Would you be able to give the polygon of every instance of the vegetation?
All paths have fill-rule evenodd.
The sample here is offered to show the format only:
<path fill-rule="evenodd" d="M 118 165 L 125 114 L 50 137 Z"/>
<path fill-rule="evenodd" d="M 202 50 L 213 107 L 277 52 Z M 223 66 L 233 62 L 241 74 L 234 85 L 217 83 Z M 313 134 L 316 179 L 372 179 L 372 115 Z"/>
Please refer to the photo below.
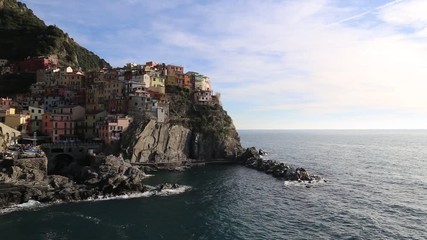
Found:
<path fill-rule="evenodd" d="M 78 44 L 59 28 L 55 26 L 46 26 L 44 22 L 34 15 L 32 11 L 27 8 L 25 4 L 12 0 L 0 0 L 0 58 L 8 59 L 12 61 L 18 61 L 30 56 L 50 55 L 54 54 L 58 56 L 59 61 L 62 66 L 69 66 L 80 68 L 85 71 L 110 65 L 105 60 L 100 58 L 95 54 L 82 47 Z"/>
<path fill-rule="evenodd" d="M 36 78 L 35 74 L 31 73 L 26 73 L 24 74 L 11 74 L 0 77 L 0 96 L 3 97 L 13 97 L 17 94 L 29 93 L 28 92 L 28 90 L 30 86 L 34 83 Z"/>
<path fill-rule="evenodd" d="M 193 96 L 189 90 L 177 87 L 172 87 L 168 86 L 166 90 L 169 100 L 169 111 L 171 122 L 179 123 L 197 132 L 220 139 L 229 134 L 230 129 L 234 129 L 232 122 L 232 120 L 225 110 L 219 104 L 211 105 L 195 105 L 192 98 Z"/>

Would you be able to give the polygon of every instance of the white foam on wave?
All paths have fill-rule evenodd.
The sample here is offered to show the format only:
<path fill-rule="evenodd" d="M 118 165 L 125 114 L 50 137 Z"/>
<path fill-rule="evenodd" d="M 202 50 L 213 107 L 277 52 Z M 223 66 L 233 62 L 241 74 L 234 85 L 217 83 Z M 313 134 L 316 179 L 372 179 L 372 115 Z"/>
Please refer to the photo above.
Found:
<path fill-rule="evenodd" d="M 132 193 L 115 196 L 105 196 L 101 195 L 95 198 L 90 198 L 85 200 L 77 201 L 69 201 L 74 203 L 77 202 L 81 202 L 104 201 L 111 200 L 130 199 L 147 197 L 156 196 L 167 196 L 180 194 L 185 192 L 191 190 L 191 186 L 182 185 L 177 188 L 173 189 L 164 189 L 160 191 L 156 189 L 154 189 L 141 193 Z M 47 203 L 43 203 L 33 200 L 29 200 L 28 202 L 20 204 L 13 205 L 9 207 L 0 210 L 0 215 L 6 214 L 17 211 L 30 210 L 35 210 L 56 204 L 66 203 L 68 202 L 58 201 Z M 97 221 L 96 219 L 89 219 L 89 216 L 88 220 L 92 220 Z"/>
<path fill-rule="evenodd" d="M 191 189 L 191 187 L 189 186 L 180 186 L 180 187 L 173 189 L 165 189 L 160 191 L 156 191 L 156 194 L 154 195 L 163 196 L 175 195 L 180 194 L 186 192 L 186 191 Z"/>
<path fill-rule="evenodd" d="M 70 215 L 74 216 L 79 217 L 92 222 L 96 224 L 98 224 L 102 221 L 98 218 L 87 215 L 85 215 L 81 213 L 76 213 L 76 212 Z"/>
<path fill-rule="evenodd" d="M 294 186 L 309 187 L 320 184 L 325 183 L 328 181 L 324 179 L 318 179 L 320 180 L 304 181 L 284 181 L 284 185 L 287 186 Z"/>
<path fill-rule="evenodd" d="M 160 191 L 156 189 L 154 189 L 141 193 L 131 193 L 122 195 L 114 196 L 105 196 L 101 195 L 95 198 L 88 199 L 84 201 L 104 201 L 111 200 L 130 199 L 139 198 L 155 196 L 164 196 L 175 195 L 183 193 L 189 190 L 192 190 L 190 186 L 181 185 L 180 187 L 173 189 L 164 189 Z"/>
<path fill-rule="evenodd" d="M 27 210 L 31 210 L 38 209 L 44 207 L 49 206 L 49 204 L 42 203 L 34 200 L 29 200 L 28 202 L 20 204 L 13 205 L 4 209 L 1 209 L 0 211 L 0 215 L 1 215 L 17 211 Z"/>

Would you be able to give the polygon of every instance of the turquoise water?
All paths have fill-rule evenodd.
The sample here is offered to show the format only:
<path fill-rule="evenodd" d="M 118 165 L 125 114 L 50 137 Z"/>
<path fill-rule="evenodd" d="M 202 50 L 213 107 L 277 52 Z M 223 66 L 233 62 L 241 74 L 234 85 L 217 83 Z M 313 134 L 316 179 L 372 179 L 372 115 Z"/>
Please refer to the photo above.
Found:
<path fill-rule="evenodd" d="M 142 196 L 138 198 L 50 205 L 46 207 L 29 208 L 0 215 L 0 239 L 282 239 L 427 239 L 427 161 L 427 131 L 385 131 L 240 131 L 243 145 L 260 147 L 269 153 L 268 158 L 285 162 L 296 167 L 300 166 L 327 179 L 327 183 L 320 183 L 308 188 L 303 184 L 285 183 L 258 171 L 238 166 L 212 166 L 192 169 L 184 172 L 171 172 L 159 173 L 147 180 L 148 184 L 167 182 L 190 186 L 191 189 L 175 195 L 161 196 Z"/>

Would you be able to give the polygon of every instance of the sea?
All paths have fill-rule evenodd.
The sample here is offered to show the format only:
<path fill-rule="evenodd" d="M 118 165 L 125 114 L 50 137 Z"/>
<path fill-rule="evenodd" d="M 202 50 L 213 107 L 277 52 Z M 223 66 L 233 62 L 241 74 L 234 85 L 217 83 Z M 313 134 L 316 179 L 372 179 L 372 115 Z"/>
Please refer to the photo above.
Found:
<path fill-rule="evenodd" d="M 244 147 L 256 146 L 267 152 L 266 158 L 276 160 L 295 167 L 303 167 L 312 174 L 321 176 L 323 181 L 313 183 L 285 182 L 259 171 L 238 165 L 214 165 L 194 168 L 181 172 L 158 172 L 146 180 L 146 184 L 153 185 L 166 182 L 177 183 L 182 187 L 176 190 L 154 194 L 139 194 L 108 199 L 69 203 L 59 203 L 44 205 L 34 201 L 3 210 L 0 215 L 0 240 L 17 239 L 178 239 L 411 239 L 427 239 L 427 130 L 240 130 L 239 134 Z"/>

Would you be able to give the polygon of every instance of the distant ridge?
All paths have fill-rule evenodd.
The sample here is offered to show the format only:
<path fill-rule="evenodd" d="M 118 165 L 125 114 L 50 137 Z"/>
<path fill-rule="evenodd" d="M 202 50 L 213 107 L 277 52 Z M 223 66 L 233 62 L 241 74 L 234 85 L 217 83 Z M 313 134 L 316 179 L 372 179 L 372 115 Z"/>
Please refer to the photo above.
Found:
<path fill-rule="evenodd" d="M 33 14 L 32 10 L 28 8 L 25 4 L 14 0 L 0 0 L 0 59 L 7 59 L 10 61 L 20 61 L 27 57 L 57 55 L 60 66 L 71 66 L 75 68 L 80 68 L 85 71 L 110 66 L 106 61 L 77 43 L 59 28 L 51 25 L 47 26 L 43 21 Z"/>

